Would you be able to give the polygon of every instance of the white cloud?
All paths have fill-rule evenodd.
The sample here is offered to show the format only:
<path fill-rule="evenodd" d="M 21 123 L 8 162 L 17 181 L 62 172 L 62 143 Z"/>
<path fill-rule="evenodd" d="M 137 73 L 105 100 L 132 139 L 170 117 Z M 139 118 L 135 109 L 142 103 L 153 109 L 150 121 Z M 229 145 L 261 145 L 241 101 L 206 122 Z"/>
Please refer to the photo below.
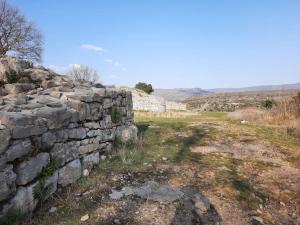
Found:
<path fill-rule="evenodd" d="M 105 62 L 109 64 L 113 64 L 113 60 L 111 59 L 106 59 Z"/>
<path fill-rule="evenodd" d="M 122 70 L 121 68 L 122 72 L 127 72 L 128 71 L 127 68 L 123 67 L 122 66 Z"/>
<path fill-rule="evenodd" d="M 99 53 L 105 52 L 103 51 L 105 50 L 101 47 L 99 47 L 94 45 L 88 44 L 82 44 L 80 47 L 84 49 L 86 49 L 98 52 Z"/>

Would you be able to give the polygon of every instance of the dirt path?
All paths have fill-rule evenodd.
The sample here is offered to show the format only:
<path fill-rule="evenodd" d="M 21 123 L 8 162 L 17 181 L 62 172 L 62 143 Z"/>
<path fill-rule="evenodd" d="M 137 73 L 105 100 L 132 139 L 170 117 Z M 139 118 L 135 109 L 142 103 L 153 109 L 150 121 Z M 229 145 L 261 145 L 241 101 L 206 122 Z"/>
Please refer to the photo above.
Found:
<path fill-rule="evenodd" d="M 89 177 L 81 179 L 80 183 L 66 188 L 53 198 L 46 202 L 36 213 L 32 220 L 27 220 L 25 224 L 37 225 L 58 224 L 62 225 L 73 224 L 119 224 L 142 225 L 146 224 L 161 225 L 167 224 L 190 225 L 197 224 L 218 225 L 279 224 L 296 225 L 300 224 L 300 178 L 299 163 L 291 158 L 299 156 L 299 149 L 293 145 L 287 145 L 279 139 L 273 140 L 258 132 L 253 127 L 229 122 L 218 114 L 208 114 L 204 116 L 177 119 L 153 118 L 141 118 L 137 120 L 141 133 L 141 141 L 135 146 L 119 146 L 119 150 L 106 160 L 100 163 L 100 167 L 95 169 Z M 81 217 L 88 215 L 87 221 L 80 221 Z M 51 207 L 55 207 L 55 212 L 48 212 Z"/>

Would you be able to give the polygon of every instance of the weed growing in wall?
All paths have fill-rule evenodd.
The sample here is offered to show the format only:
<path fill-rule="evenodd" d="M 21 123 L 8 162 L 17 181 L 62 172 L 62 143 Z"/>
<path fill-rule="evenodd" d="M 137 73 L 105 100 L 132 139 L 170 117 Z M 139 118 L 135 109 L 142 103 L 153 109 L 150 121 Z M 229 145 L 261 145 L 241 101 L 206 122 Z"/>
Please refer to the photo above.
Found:
<path fill-rule="evenodd" d="M 118 106 L 113 105 L 111 109 L 111 119 L 113 123 L 118 123 L 120 121 L 121 117 L 121 115 L 117 107 Z"/>

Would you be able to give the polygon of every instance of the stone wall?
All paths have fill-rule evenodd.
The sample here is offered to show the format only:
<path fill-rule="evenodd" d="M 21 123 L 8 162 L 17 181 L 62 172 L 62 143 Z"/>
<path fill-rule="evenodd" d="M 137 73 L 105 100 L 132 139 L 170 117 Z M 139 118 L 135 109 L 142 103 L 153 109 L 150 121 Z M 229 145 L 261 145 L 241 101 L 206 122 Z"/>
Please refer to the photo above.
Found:
<path fill-rule="evenodd" d="M 37 89 L 28 93 L 10 94 L 0 98 L 1 102 L 0 107 L 0 218 L 5 216 L 9 212 L 16 212 L 27 213 L 33 211 L 41 201 L 46 199 L 57 190 L 57 186 L 65 186 L 75 182 L 82 176 L 88 176 L 93 167 L 101 162 L 112 149 L 113 142 L 117 137 L 124 141 L 137 139 L 137 128 L 133 123 L 132 100 L 132 94 L 128 91 L 105 88 L 97 88 L 90 86 L 84 86 L 78 87 L 74 86 L 71 90 L 62 91 L 63 88 Z M 13 87 L 19 84 L 12 84 Z"/>
<path fill-rule="evenodd" d="M 130 91 L 132 92 L 133 104 L 133 110 L 140 111 L 161 112 L 169 111 L 174 110 L 186 110 L 186 104 L 178 102 L 172 101 L 168 101 L 161 97 L 153 95 L 146 94 L 146 93 L 140 90 L 131 88 L 124 88 L 120 88 L 124 90 Z"/>

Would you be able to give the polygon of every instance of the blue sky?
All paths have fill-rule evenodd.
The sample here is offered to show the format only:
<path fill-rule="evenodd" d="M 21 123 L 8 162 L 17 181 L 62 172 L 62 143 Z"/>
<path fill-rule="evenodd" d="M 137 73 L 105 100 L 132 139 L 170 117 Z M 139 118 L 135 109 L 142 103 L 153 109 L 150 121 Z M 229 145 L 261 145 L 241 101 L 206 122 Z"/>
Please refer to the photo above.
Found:
<path fill-rule="evenodd" d="M 10 2 L 19 7 L 24 14 L 38 25 L 44 34 L 45 49 L 43 59 L 43 64 L 61 71 L 67 70 L 69 64 L 83 64 L 91 66 L 97 69 L 100 75 L 100 80 L 106 84 L 127 85 L 131 86 L 140 81 L 152 83 L 155 88 L 193 87 L 208 88 L 240 87 L 256 85 L 292 83 L 300 82 L 300 0 L 251 0 L 247 1 L 233 0 L 130 0 L 109 0 L 105 1 L 95 0 L 42 0 L 38 1 L 30 0 L 11 0 Z"/>

